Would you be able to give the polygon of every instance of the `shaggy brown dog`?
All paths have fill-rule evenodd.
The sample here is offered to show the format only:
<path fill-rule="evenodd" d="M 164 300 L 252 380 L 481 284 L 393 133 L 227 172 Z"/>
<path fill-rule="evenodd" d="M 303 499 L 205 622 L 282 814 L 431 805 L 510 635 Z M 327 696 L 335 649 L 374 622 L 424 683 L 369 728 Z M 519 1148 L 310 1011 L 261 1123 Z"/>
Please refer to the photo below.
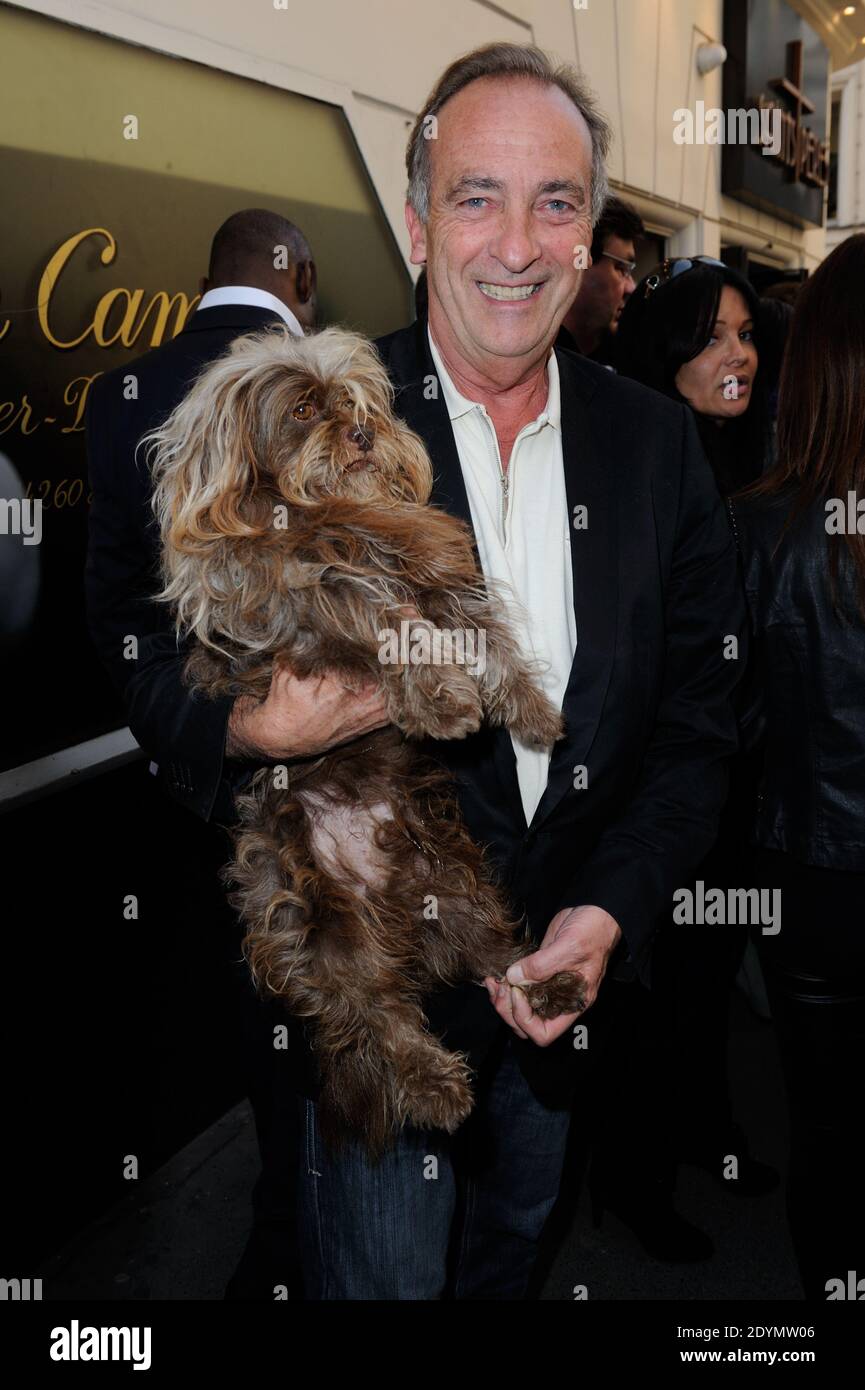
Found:
<path fill-rule="evenodd" d="M 260 769 L 240 799 L 232 898 L 247 928 L 244 949 L 258 987 L 277 995 L 309 1026 L 323 1081 L 321 1113 L 330 1140 L 352 1133 L 380 1153 L 403 1122 L 453 1131 L 472 1109 L 470 1074 L 463 1055 L 446 1050 L 427 1028 L 420 1000 L 436 985 L 500 976 L 526 951 L 478 848 L 462 825 L 449 778 L 411 743 L 411 738 L 459 739 L 478 729 L 484 717 L 530 742 L 550 746 L 561 733 L 561 717 L 544 694 L 478 569 L 469 530 L 462 522 L 428 505 L 432 470 L 421 441 L 393 415 L 391 385 L 371 345 L 355 334 L 331 329 L 301 340 L 279 329 L 237 339 L 229 353 L 206 370 L 160 431 L 153 433 L 155 505 L 163 542 L 164 600 L 173 605 L 179 630 L 196 638 L 187 677 L 206 694 L 266 697 L 274 663 L 284 663 L 299 677 L 338 673 L 348 686 L 372 677 L 384 690 L 391 726 L 322 755 Z M 544 1018 L 581 1008 L 580 977 L 564 973 L 525 990 L 531 1007 Z"/>

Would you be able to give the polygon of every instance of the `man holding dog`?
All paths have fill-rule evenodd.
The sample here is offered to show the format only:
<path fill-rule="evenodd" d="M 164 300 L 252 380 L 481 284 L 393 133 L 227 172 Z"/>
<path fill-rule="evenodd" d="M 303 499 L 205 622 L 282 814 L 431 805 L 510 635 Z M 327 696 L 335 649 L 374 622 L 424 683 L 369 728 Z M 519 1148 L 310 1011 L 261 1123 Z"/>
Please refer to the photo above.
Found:
<path fill-rule="evenodd" d="M 405 1130 L 379 1165 L 350 1141 L 334 1153 L 322 1147 L 312 1092 L 300 1099 L 305 1145 L 298 1182 L 306 1296 L 321 1299 L 523 1298 L 542 1229 L 558 1192 L 580 1055 L 572 1033 L 582 1014 L 541 1022 L 529 1010 L 519 984 L 575 969 L 584 977 L 589 1044 L 595 1000 L 612 973 L 647 980 L 653 923 L 713 841 L 736 735 L 731 700 L 743 659 L 744 619 L 727 521 L 687 410 L 552 345 L 579 286 L 579 248 L 588 247 L 606 195 L 607 126 L 576 73 L 554 69 L 538 51 L 502 43 L 452 64 L 431 95 L 410 138 L 407 219 L 414 263 L 428 267 L 429 317 L 377 344 L 396 389 L 396 409 L 426 442 L 436 474 L 432 501 L 471 523 L 485 574 L 509 582 L 523 608 L 523 641 L 546 666 L 546 689 L 562 702 L 567 734 L 554 749 L 539 753 L 492 729 L 432 750 L 453 770 L 468 828 L 487 847 L 518 912 L 525 914 L 539 948 L 501 983 L 442 990 L 424 1005 L 433 1032 L 470 1057 L 477 1073 L 475 1111 L 456 1136 Z M 264 702 L 195 702 L 182 684 L 183 657 L 165 635 L 144 640 L 127 695 L 131 728 L 155 759 L 184 764 L 186 802 L 205 817 L 229 818 L 232 790 L 244 779 L 244 760 L 303 758 L 364 734 L 385 722 L 378 690 L 347 691 L 335 680 L 306 682 L 278 673 Z M 731 635 L 739 639 L 740 661 L 725 659 Z"/>

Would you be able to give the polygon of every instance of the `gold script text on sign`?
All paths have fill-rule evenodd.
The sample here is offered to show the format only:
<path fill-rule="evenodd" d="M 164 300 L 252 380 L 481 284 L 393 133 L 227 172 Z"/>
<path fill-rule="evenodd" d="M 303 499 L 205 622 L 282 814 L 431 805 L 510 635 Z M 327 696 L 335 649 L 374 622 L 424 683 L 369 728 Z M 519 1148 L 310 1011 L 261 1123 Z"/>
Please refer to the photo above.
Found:
<path fill-rule="evenodd" d="M 102 265 L 110 265 L 117 252 L 116 240 L 107 229 L 95 227 L 86 229 L 68 238 L 51 257 L 40 280 L 37 301 L 40 326 L 47 340 L 54 346 L 61 349 L 76 348 L 91 336 L 98 347 L 107 348 L 119 343 L 126 347 L 133 346 L 141 334 L 152 311 L 156 313 L 152 321 L 149 342 L 150 348 L 159 345 L 165 336 L 172 308 L 176 315 L 171 336 L 176 336 L 199 297 L 188 298 L 182 291 L 171 296 L 165 291 L 156 291 L 146 305 L 144 289 L 130 290 L 120 287 L 107 291 L 99 300 L 92 320 L 78 336 L 67 341 L 60 340 L 52 330 L 50 322 L 51 300 L 60 278 L 78 247 L 90 237 L 97 236 L 104 238 L 107 243 L 99 253 Z M 126 305 L 119 327 L 108 333 L 106 322 L 117 304 Z"/>

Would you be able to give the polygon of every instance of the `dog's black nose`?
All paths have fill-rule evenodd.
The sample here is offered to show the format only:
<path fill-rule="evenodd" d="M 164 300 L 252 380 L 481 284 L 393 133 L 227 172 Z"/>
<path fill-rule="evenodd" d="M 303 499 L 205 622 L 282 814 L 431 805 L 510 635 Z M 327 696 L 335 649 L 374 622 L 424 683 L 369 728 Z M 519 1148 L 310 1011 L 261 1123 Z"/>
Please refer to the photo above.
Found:
<path fill-rule="evenodd" d="M 356 425 L 348 427 L 346 434 L 347 441 L 364 453 L 369 452 L 373 447 L 375 436 L 375 430 L 370 426 L 363 427 Z"/>

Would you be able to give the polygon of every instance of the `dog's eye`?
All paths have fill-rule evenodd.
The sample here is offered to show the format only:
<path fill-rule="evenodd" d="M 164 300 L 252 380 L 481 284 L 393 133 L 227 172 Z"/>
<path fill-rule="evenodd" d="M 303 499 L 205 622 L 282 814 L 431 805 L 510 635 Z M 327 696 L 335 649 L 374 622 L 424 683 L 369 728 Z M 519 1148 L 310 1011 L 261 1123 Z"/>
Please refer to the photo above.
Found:
<path fill-rule="evenodd" d="M 309 421 L 315 415 L 315 408 L 311 401 L 306 401 L 299 404 L 292 409 L 291 414 L 294 419 L 303 422 Z"/>

